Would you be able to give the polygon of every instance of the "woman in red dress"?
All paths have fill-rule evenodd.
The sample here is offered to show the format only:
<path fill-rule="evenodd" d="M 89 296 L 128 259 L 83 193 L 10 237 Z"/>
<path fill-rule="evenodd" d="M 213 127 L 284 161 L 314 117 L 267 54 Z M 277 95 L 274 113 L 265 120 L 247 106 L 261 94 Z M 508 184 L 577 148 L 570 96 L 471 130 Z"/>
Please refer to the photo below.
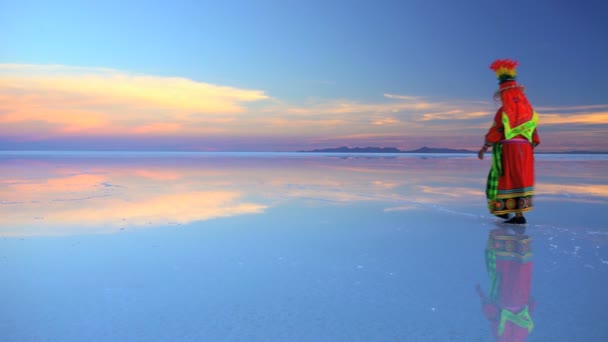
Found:
<path fill-rule="evenodd" d="M 490 212 L 499 217 L 507 219 L 506 223 L 519 224 L 525 224 L 526 220 L 523 213 L 532 209 L 532 197 L 534 193 L 534 159 L 533 150 L 540 142 L 536 128 L 538 120 L 538 116 L 529 103 L 524 93 L 524 88 L 516 82 L 516 70 L 517 62 L 509 59 L 494 61 L 490 67 L 496 74 L 499 81 L 499 89 L 495 94 L 495 98 L 500 98 L 502 105 L 497 111 L 492 125 L 485 137 L 485 143 L 478 153 L 479 159 L 483 159 L 485 152 L 492 146 L 492 166 L 488 178 L 486 193 Z M 513 213 L 514 217 L 509 216 Z"/>

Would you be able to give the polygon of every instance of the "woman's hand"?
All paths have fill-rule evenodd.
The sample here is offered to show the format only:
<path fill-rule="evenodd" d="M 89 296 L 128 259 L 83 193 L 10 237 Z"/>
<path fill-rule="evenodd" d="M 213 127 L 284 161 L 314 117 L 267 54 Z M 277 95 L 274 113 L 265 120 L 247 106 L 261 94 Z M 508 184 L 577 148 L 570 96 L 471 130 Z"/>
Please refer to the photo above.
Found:
<path fill-rule="evenodd" d="M 484 145 L 479 151 L 478 153 L 478 157 L 481 161 L 482 160 L 484 159 L 484 155 L 486 151 L 487 151 L 489 147 L 488 145 Z"/>

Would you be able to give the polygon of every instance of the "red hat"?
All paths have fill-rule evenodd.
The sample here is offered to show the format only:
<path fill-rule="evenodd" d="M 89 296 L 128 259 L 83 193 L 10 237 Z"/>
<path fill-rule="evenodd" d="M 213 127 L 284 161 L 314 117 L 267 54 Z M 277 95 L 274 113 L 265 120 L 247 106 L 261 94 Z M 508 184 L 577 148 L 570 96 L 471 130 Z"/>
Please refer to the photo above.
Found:
<path fill-rule="evenodd" d="M 494 70 L 499 81 L 500 89 L 503 89 L 507 87 L 517 86 L 516 79 L 516 67 L 518 66 L 518 62 L 514 60 L 509 59 L 495 60 L 490 66 L 490 69 Z"/>

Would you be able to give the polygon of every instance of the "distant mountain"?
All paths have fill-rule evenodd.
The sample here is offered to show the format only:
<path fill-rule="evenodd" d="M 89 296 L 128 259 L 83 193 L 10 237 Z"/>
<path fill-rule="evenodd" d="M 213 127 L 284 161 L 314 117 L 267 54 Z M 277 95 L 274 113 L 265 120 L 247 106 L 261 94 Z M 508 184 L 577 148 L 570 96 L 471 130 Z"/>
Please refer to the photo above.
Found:
<path fill-rule="evenodd" d="M 608 151 L 566 151 L 564 152 L 535 152 L 535 154 L 608 154 Z"/>
<path fill-rule="evenodd" d="M 306 151 L 298 151 L 298 152 L 321 153 L 476 153 L 473 151 L 462 149 L 436 148 L 423 147 L 415 150 L 407 151 L 403 151 L 398 149 L 394 147 L 367 147 L 361 148 L 359 147 L 351 148 L 344 146 L 343 147 L 322 149 L 318 149 Z"/>
<path fill-rule="evenodd" d="M 342 147 L 310 150 L 306 151 L 298 151 L 296 152 L 317 153 L 426 153 L 445 153 L 443 154 L 456 153 L 465 154 L 472 153 L 476 153 L 478 152 L 464 149 L 436 148 L 427 147 L 425 146 L 415 150 L 403 151 L 393 147 L 366 147 L 362 148 L 358 147 L 351 148 L 344 146 Z M 608 151 L 577 151 L 555 152 L 541 152 L 535 151 L 535 154 L 608 154 Z"/>
<path fill-rule="evenodd" d="M 344 147 L 322 149 L 318 149 L 307 151 L 297 151 L 300 152 L 327 153 L 404 153 L 395 147 L 367 147 L 361 148 L 359 147 L 351 148 L 343 146 Z"/>
<path fill-rule="evenodd" d="M 403 153 L 475 153 L 477 152 L 469 150 L 464 149 L 460 149 L 438 148 L 430 148 L 425 146 L 423 147 L 415 150 L 409 151 L 403 151 Z"/>

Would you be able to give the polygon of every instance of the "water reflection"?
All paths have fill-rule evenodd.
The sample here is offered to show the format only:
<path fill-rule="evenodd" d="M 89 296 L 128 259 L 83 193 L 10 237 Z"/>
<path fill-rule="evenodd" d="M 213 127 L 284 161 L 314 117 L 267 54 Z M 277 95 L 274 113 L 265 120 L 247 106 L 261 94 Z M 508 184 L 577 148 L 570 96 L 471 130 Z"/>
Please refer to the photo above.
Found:
<path fill-rule="evenodd" d="M 355 203 L 378 203 L 384 206 L 384 213 L 417 209 L 446 209 L 453 212 L 485 214 L 484 167 L 472 156 L 420 158 L 416 156 L 380 157 L 355 157 L 312 155 L 236 154 L 115 154 L 100 153 L 86 154 L 32 154 L 0 153 L 0 234 L 13 236 L 34 235 L 55 235 L 117 232 L 124 229 L 155 227 L 250 214 L 260 214 L 297 200 L 299 205 L 347 205 Z M 545 169 L 538 163 L 545 181 L 539 181 L 538 194 L 546 199 L 606 203 L 608 192 L 605 184 L 586 184 L 571 171 L 568 186 L 560 184 L 551 168 Z M 606 161 L 587 161 L 584 170 L 597 164 L 605 168 Z"/>
<path fill-rule="evenodd" d="M 489 322 L 491 331 L 497 341 L 512 342 L 525 341 L 529 334 L 534 330 L 533 316 L 536 302 L 531 296 L 532 273 L 533 269 L 531 239 L 525 232 L 525 228 L 514 228 L 500 227 L 490 231 L 485 252 L 486 267 L 489 279 L 489 286 L 486 293 L 478 284 L 476 289 L 481 299 L 483 313 Z"/>
<path fill-rule="evenodd" d="M 418 158 L 350 158 L 309 156 L 301 157 L 277 156 L 187 155 L 118 155 L 94 154 L 90 156 L 78 155 L 0 155 L 0 234 L 10 236 L 55 235 L 117 232 L 124 229 L 153 227 L 175 224 L 183 224 L 217 218 L 260 213 L 295 200 L 302 205 L 345 205 L 360 202 L 386 203 L 386 212 L 416 208 L 420 205 L 446 203 L 466 195 L 472 204 L 478 201 L 470 195 L 484 197 L 481 191 L 459 191 L 455 194 L 440 196 L 440 192 L 446 193 L 446 186 L 463 172 L 461 168 L 453 168 L 448 174 L 445 170 L 455 162 L 448 158 L 422 161 Z M 471 188 L 481 188 L 472 181 Z M 438 171 L 428 173 L 429 167 Z"/>
<path fill-rule="evenodd" d="M 500 340 L 518 341 L 528 337 L 550 341 L 577 338 L 583 341 L 605 341 L 603 297 L 608 266 L 605 206 L 575 202 L 581 199 L 606 203 L 605 190 L 593 192 L 594 184 L 605 185 L 607 161 L 561 161 L 560 167 L 539 161 L 539 205 L 532 213 L 528 232 L 503 229 L 486 213 L 484 189 L 487 168 L 473 157 L 445 158 L 348 158 L 321 156 L 147 155 L 9 156 L 0 154 L 0 293 L 4 294 L 0 321 L 12 322 L 13 341 L 36 340 L 40 335 L 56 340 L 131 340 L 149 337 L 165 340 L 201 340 L 243 339 L 268 341 L 315 340 L 348 341 L 358 340 L 485 341 L 492 333 Z M 472 288 L 476 281 L 485 278 L 481 253 L 489 225 L 492 229 L 487 247 L 491 282 L 482 282 L 481 307 Z M 536 311 L 530 294 L 532 269 L 529 232 L 535 236 L 536 267 L 534 291 L 542 305 Z M 71 235 L 58 238 L 10 238 L 6 236 Z M 574 166 L 566 179 L 559 175 L 569 164 Z M 562 192 L 541 185 L 566 184 Z M 462 248 L 473 240 L 479 250 Z M 591 165 L 597 169 L 596 176 L 587 177 Z M 156 228 L 130 234 L 130 229 Z"/>

